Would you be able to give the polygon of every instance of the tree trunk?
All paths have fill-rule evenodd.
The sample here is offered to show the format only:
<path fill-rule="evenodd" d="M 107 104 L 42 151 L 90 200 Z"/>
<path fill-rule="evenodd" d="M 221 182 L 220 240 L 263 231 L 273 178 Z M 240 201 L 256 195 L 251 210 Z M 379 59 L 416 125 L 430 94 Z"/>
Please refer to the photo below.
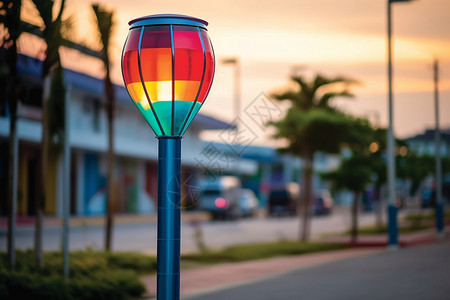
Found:
<path fill-rule="evenodd" d="M 11 108 L 16 105 L 14 103 L 11 107 L 10 126 L 9 147 L 9 155 L 8 182 L 8 237 L 7 235 L 8 243 L 8 260 L 11 268 L 15 270 L 15 232 L 17 209 L 17 174 L 18 140 L 17 132 L 16 127 L 16 113 L 15 108 Z"/>
<path fill-rule="evenodd" d="M 9 154 L 8 183 L 8 237 L 7 235 L 8 243 L 8 260 L 11 268 L 15 270 L 15 232 L 17 209 L 17 170 L 18 148 L 17 123 L 17 78 L 16 74 L 17 66 L 17 51 L 16 42 L 14 41 L 11 47 L 8 51 L 7 57 L 8 59 L 9 78 L 7 80 L 6 94 L 9 99 L 10 117 L 9 151 L 8 156 Z M 18 7 L 20 8 L 20 3 Z"/>
<path fill-rule="evenodd" d="M 301 203 L 300 205 L 302 209 L 302 222 L 300 222 L 300 234 L 299 236 L 301 241 L 305 242 L 309 240 L 310 232 L 311 204 L 313 197 L 313 184 L 312 180 L 313 172 L 313 153 L 310 151 L 305 151 L 302 156 L 303 162 L 303 178 L 301 188 Z"/>
<path fill-rule="evenodd" d="M 381 194 L 381 187 L 377 185 L 376 189 L 377 199 L 376 216 L 376 226 L 377 228 L 381 228 L 383 225 L 383 215 L 382 217 L 383 211 L 383 198 Z"/>
<path fill-rule="evenodd" d="M 107 183 L 106 206 L 106 222 L 105 245 L 105 251 L 111 251 L 112 247 L 112 229 L 113 225 L 112 204 L 112 196 L 114 192 L 114 164 L 115 160 L 114 149 L 114 112 L 115 108 L 114 101 L 114 92 L 112 83 L 109 77 L 109 73 L 108 71 L 105 80 L 105 88 L 107 96 L 107 104 L 108 126 L 108 145 L 107 164 L 108 162 L 107 171 Z"/>
<path fill-rule="evenodd" d="M 354 193 L 354 198 L 352 206 L 352 218 L 351 237 L 351 242 L 354 243 L 357 241 L 358 235 L 358 219 L 359 205 L 359 201 L 361 193 L 361 191 L 357 191 L 355 192 Z"/>
<path fill-rule="evenodd" d="M 43 267 L 42 235 L 42 229 L 43 207 L 46 201 L 47 181 L 48 151 L 49 152 L 49 106 L 48 102 L 50 93 L 52 72 L 50 72 L 45 77 L 43 81 L 42 115 L 42 128 L 41 151 L 41 191 L 40 197 L 36 197 L 35 212 L 35 262 L 38 267 Z"/>

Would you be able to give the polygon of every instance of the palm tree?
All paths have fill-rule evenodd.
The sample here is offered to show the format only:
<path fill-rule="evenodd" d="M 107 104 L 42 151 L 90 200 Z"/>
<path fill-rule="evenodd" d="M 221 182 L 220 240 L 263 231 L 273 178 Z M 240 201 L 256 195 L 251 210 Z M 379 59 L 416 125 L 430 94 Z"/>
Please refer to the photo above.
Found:
<path fill-rule="evenodd" d="M 21 33 L 20 18 L 21 4 L 21 0 L 9 0 L 3 1 L 3 5 L 0 9 L 2 12 L 0 15 L 0 22 L 9 33 L 3 36 L 1 43 L 1 48 L 5 50 L 5 60 L 1 62 L 2 68 L 5 72 L 0 75 L 5 79 L 1 81 L 7 85 L 2 89 L 2 104 L 9 103 L 10 121 L 9 150 L 8 185 L 8 259 L 11 269 L 15 268 L 15 248 L 14 243 L 15 231 L 16 203 L 17 199 L 16 195 L 17 183 L 17 168 L 18 142 L 16 126 L 17 116 L 17 93 L 20 85 L 17 76 L 17 41 Z"/>
<path fill-rule="evenodd" d="M 297 85 L 294 89 L 290 89 L 284 92 L 271 94 L 274 98 L 280 101 L 289 101 L 291 106 L 283 120 L 268 123 L 276 129 L 274 137 L 287 140 L 288 146 L 280 150 L 300 156 L 303 162 L 303 172 L 301 188 L 301 200 L 298 205 L 298 212 L 304 216 L 300 231 L 300 239 L 306 242 L 309 238 L 309 223 L 311 212 L 310 206 L 313 199 L 312 181 L 313 173 L 313 159 L 316 151 L 331 152 L 339 152 L 341 142 L 348 137 L 349 121 L 344 115 L 331 105 L 330 101 L 339 97 L 354 97 L 348 92 L 348 87 L 353 81 L 343 77 L 329 78 L 318 74 L 310 83 L 303 76 L 291 76 L 292 81 Z"/>
<path fill-rule="evenodd" d="M 108 129 L 108 154 L 107 159 L 108 163 L 107 172 L 106 218 L 105 247 L 105 251 L 110 251 L 112 242 L 112 226 L 113 222 L 112 213 L 113 178 L 115 157 L 114 152 L 114 129 L 115 97 L 114 88 L 110 76 L 110 62 L 109 51 L 114 25 L 114 11 L 109 11 L 97 4 L 93 4 L 92 8 L 96 17 L 100 43 L 102 48 L 101 50 L 102 58 L 106 72 L 104 80 L 104 85 L 107 103 Z"/>
<path fill-rule="evenodd" d="M 43 266 L 42 251 L 42 227 L 43 203 L 45 203 L 47 180 L 47 171 L 48 156 L 50 148 L 49 141 L 60 140 L 64 130 L 64 114 L 58 113 L 50 113 L 50 111 L 64 111 L 64 105 L 65 89 L 63 79 L 63 72 L 59 53 L 59 49 L 63 41 L 62 35 L 64 22 L 62 18 L 62 14 L 64 9 L 65 0 L 61 1 L 60 8 L 56 18 L 53 20 L 53 0 L 32 0 L 41 17 L 44 25 L 43 34 L 43 38 L 47 46 L 42 72 L 44 87 L 43 85 L 42 110 L 43 114 L 42 119 L 41 163 L 42 172 L 41 181 L 41 196 L 37 198 L 35 209 L 36 224 L 35 227 L 35 259 L 38 266 Z"/>

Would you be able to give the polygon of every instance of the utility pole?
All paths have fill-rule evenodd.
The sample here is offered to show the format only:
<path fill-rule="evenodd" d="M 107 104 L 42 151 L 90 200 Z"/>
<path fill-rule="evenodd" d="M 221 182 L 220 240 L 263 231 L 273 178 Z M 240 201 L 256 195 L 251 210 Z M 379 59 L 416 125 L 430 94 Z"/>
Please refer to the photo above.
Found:
<path fill-rule="evenodd" d="M 438 89 L 439 73 L 438 60 L 436 59 L 433 64 L 434 78 L 434 93 L 435 115 L 435 149 L 436 171 L 435 175 L 436 185 L 436 230 L 437 238 L 441 241 L 444 237 L 444 212 L 443 208 L 444 204 L 442 200 L 442 181 L 441 158 L 440 128 L 439 125 L 439 106 Z"/>

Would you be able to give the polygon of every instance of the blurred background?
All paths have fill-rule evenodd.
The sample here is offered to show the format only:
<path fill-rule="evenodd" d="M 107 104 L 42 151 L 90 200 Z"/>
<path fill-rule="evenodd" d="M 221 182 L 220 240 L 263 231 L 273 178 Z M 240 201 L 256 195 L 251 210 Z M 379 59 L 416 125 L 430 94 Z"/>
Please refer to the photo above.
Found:
<path fill-rule="evenodd" d="M 215 77 L 207 101 L 182 140 L 182 253 L 199 253 L 232 245 L 290 240 L 315 241 L 327 234 L 344 232 L 356 226 L 386 232 L 386 130 L 388 126 L 386 1 L 360 0 L 274 1 L 95 1 L 98 10 L 92 8 L 93 1 L 1 1 L 0 16 L 2 97 L 0 118 L 0 251 L 7 251 L 9 200 L 14 190 L 16 199 L 15 247 L 23 250 L 35 247 L 40 238 L 43 251 L 58 251 L 62 244 L 63 202 L 68 201 L 70 208 L 69 250 L 131 251 L 152 255 L 156 253 L 157 167 L 157 140 L 142 116 L 138 113 L 124 87 L 121 72 L 121 52 L 128 33 L 128 21 L 144 15 L 170 13 L 192 15 L 206 20 L 216 59 Z M 393 110 L 397 175 L 395 204 L 400 210 L 400 218 L 431 215 L 440 188 L 444 204 L 450 200 L 450 2 L 446 0 L 429 0 L 393 4 Z M 442 183 L 438 188 L 436 178 L 435 95 L 439 97 L 440 146 Z M 16 189 L 12 188 L 12 170 L 16 171 Z M 425 222 L 418 229 L 430 228 L 434 224 Z"/>

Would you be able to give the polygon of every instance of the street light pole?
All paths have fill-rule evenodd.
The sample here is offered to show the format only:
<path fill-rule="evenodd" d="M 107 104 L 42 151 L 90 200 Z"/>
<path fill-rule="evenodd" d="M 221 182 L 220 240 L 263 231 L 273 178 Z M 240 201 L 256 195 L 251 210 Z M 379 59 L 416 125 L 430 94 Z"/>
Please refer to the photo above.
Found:
<path fill-rule="evenodd" d="M 177 138 L 169 138 L 159 137 L 158 142 L 158 203 L 157 264 L 157 283 L 158 299 L 166 300 L 179 299 L 180 291 L 180 232 L 181 220 L 180 197 L 181 146 L 181 137 Z"/>
<path fill-rule="evenodd" d="M 436 222 L 437 238 L 441 241 L 444 237 L 444 212 L 443 208 L 444 204 L 442 198 L 442 181 L 441 158 L 440 128 L 439 125 L 439 109 L 438 86 L 438 79 L 439 73 L 438 66 L 438 62 L 439 61 L 435 60 L 433 65 L 434 75 L 434 91 L 435 113 L 435 147 L 436 155 L 435 153 L 436 165 Z"/>
<path fill-rule="evenodd" d="M 224 64 L 231 64 L 234 66 L 233 87 L 234 110 L 234 116 L 236 119 L 236 131 L 238 131 L 238 124 L 240 120 L 241 102 L 241 67 L 239 59 L 235 57 L 231 58 L 223 59 L 222 62 Z"/>
<path fill-rule="evenodd" d="M 388 244 L 388 248 L 395 249 L 398 247 L 398 230 L 397 217 L 396 194 L 396 180 L 395 157 L 395 139 L 393 129 L 393 102 L 392 79 L 392 44 L 391 40 L 392 36 L 391 19 L 391 3 L 398 2 L 409 2 L 413 0 L 387 0 L 387 32 L 388 42 L 387 40 L 388 48 L 388 109 L 389 121 L 387 133 L 387 169 L 388 191 Z"/>
<path fill-rule="evenodd" d="M 207 21 L 184 15 L 161 14 L 138 18 L 129 22 L 130 30 L 122 54 L 122 72 L 127 91 L 150 126 L 158 139 L 158 215 L 157 238 L 157 300 L 180 300 L 180 233 L 181 215 L 180 202 L 181 140 L 188 127 L 206 99 L 212 83 L 215 65 L 214 53 L 206 29 Z"/>
<path fill-rule="evenodd" d="M 391 0 L 388 0 L 387 9 L 387 16 L 388 54 L 388 117 L 389 123 L 387 133 L 387 163 L 388 195 L 388 234 L 389 238 L 388 243 L 388 248 L 396 248 L 398 245 L 398 236 L 397 213 L 397 208 L 395 204 L 396 195 L 395 164 L 395 153 L 394 148 L 395 142 L 393 130 L 393 110 L 392 75 L 392 51 L 391 38 L 392 34 L 391 25 Z"/>

